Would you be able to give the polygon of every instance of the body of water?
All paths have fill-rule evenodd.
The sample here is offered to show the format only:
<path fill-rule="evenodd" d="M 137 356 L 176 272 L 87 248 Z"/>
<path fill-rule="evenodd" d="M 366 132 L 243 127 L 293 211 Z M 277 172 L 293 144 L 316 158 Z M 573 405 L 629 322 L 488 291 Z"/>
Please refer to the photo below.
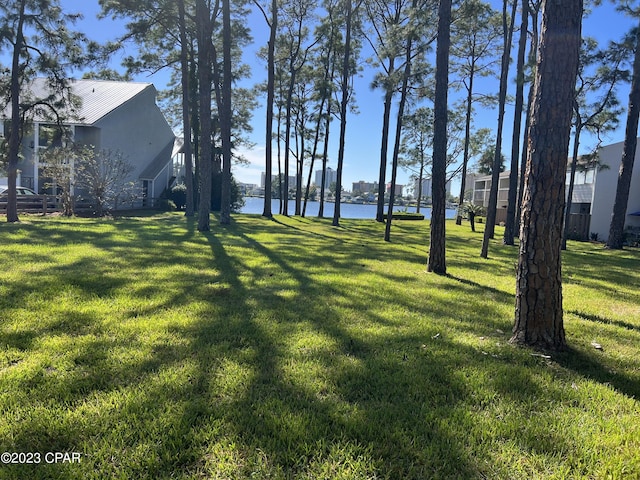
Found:
<path fill-rule="evenodd" d="M 340 211 L 341 218 L 360 219 L 375 219 L 377 210 L 376 204 L 360 204 L 342 203 Z M 257 197 L 244 197 L 245 204 L 239 213 L 258 214 L 262 214 L 264 209 L 264 199 Z M 305 216 L 310 217 L 317 217 L 319 210 L 319 202 L 313 202 L 309 201 L 307 205 Z M 324 209 L 324 218 L 332 218 L 334 213 L 334 203 L 325 202 Z M 277 214 L 279 210 L 279 199 L 272 199 L 272 213 Z M 421 207 L 420 213 L 424 214 L 426 219 L 429 219 L 431 215 L 431 207 Z M 446 209 L 446 219 L 453 219 L 456 215 L 456 209 Z M 289 200 L 288 209 L 289 215 L 293 215 L 295 211 L 295 200 Z M 405 206 L 394 207 L 394 211 L 405 211 Z M 415 207 L 409 207 L 408 212 L 417 212 Z M 385 207 L 385 214 L 388 208 Z"/>

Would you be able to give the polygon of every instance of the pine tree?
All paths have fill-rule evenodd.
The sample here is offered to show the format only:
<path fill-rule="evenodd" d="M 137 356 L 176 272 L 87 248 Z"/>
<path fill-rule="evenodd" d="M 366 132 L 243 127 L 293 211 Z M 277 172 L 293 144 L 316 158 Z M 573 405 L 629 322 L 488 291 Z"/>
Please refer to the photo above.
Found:
<path fill-rule="evenodd" d="M 87 39 L 83 35 L 68 29 L 80 18 L 79 14 L 64 14 L 58 0 L 19 0 L 0 4 L 0 49 L 6 47 L 11 56 L 10 76 L 7 91 L 0 91 L 3 97 L 8 97 L 11 111 L 11 122 L 8 136 L 7 167 L 8 187 L 7 222 L 18 222 L 16 187 L 17 172 L 22 134 L 30 118 L 36 109 L 51 117 L 54 122 L 60 122 L 71 113 L 75 101 L 70 92 L 68 65 L 79 66 L 86 60 L 83 49 Z M 45 76 L 50 90 L 41 98 L 35 98 L 27 94 L 32 82 L 38 76 Z"/>
<path fill-rule="evenodd" d="M 447 154 L 448 72 L 450 41 L 451 15 L 452 0 L 440 0 L 438 20 L 438 31 L 436 57 L 436 85 L 434 107 L 434 131 L 432 181 L 432 214 L 430 232 L 430 245 L 428 261 L 428 271 L 438 274 L 446 275 L 446 254 L 445 231 L 446 205 L 446 174 Z"/>
<path fill-rule="evenodd" d="M 544 12 L 530 131 L 528 159 L 525 180 L 519 257 L 516 274 L 516 308 L 512 342 L 552 349 L 562 349 L 566 344 L 563 321 L 561 259 L 561 246 L 564 205 L 566 161 L 568 153 L 573 101 L 581 38 L 582 0 L 569 0 L 561 2 L 546 2 Z"/>

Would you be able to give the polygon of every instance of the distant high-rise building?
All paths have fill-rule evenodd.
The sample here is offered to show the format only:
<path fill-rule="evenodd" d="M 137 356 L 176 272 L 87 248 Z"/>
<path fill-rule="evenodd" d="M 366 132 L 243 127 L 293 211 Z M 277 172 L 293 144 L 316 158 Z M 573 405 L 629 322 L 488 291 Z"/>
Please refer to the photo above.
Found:
<path fill-rule="evenodd" d="M 352 194 L 359 194 L 373 192 L 377 192 L 378 188 L 378 182 L 366 182 L 361 180 L 361 181 L 352 183 Z"/>
<path fill-rule="evenodd" d="M 325 189 L 328 189 L 332 183 L 337 183 L 337 172 L 330 167 L 326 167 L 325 184 Z M 315 173 L 315 183 L 317 187 L 321 187 L 322 183 L 322 170 L 317 170 Z"/>
<path fill-rule="evenodd" d="M 432 196 L 432 182 L 431 178 L 422 178 L 421 200 L 423 201 Z M 417 199 L 418 194 L 420 185 L 420 181 L 416 180 L 414 186 L 413 197 Z"/>
<path fill-rule="evenodd" d="M 403 194 L 403 190 L 404 186 L 402 185 L 396 184 L 395 187 L 394 196 L 399 196 L 400 198 Z M 391 183 L 387 183 L 386 188 L 386 193 L 389 194 L 391 193 Z"/>
<path fill-rule="evenodd" d="M 295 188 L 297 179 L 297 176 L 289 176 L 288 178 L 289 188 Z M 262 172 L 261 175 L 261 188 L 265 188 L 265 177 L 266 177 L 264 172 Z M 277 175 L 272 175 L 271 178 L 271 182 L 275 181 L 278 177 Z M 283 177 L 283 182 L 284 180 L 284 175 Z"/>
<path fill-rule="evenodd" d="M 428 198 L 431 198 L 432 194 L 432 178 L 423 178 L 422 181 L 422 185 L 421 198 L 423 201 Z M 419 188 L 419 182 L 416 180 L 413 187 L 414 188 L 413 195 L 417 199 Z M 451 192 L 451 181 L 448 181 L 445 186 L 447 196 L 450 196 Z"/>

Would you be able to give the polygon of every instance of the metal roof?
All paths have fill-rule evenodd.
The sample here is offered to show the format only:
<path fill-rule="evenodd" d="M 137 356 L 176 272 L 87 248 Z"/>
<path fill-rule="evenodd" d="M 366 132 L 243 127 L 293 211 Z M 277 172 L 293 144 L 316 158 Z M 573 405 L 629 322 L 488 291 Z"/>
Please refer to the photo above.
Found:
<path fill-rule="evenodd" d="M 82 80 L 71 80 L 71 93 L 79 98 L 81 105 L 72 112 L 63 112 L 68 118 L 63 123 L 81 125 L 92 125 L 145 90 L 153 89 L 155 95 L 155 87 L 150 83 L 80 79 Z M 51 93 L 46 78 L 37 78 L 31 83 L 29 97 L 36 99 L 42 99 L 48 97 Z M 52 120 L 43 112 L 37 112 L 32 120 L 43 122 Z M 10 118 L 10 107 L 6 107 L 2 113 L 5 118 Z"/>

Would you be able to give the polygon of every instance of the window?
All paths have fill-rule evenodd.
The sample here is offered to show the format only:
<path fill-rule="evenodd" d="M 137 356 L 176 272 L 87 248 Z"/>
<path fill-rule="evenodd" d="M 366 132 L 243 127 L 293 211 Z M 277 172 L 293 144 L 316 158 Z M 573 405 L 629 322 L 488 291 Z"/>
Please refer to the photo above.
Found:
<path fill-rule="evenodd" d="M 69 127 L 54 125 L 43 125 L 38 125 L 38 148 L 53 148 L 66 146 L 67 140 L 71 138 L 71 130 Z"/>
<path fill-rule="evenodd" d="M 595 175 L 595 169 L 590 169 L 586 172 L 585 173 L 585 183 L 588 184 L 592 184 L 594 183 Z"/>

